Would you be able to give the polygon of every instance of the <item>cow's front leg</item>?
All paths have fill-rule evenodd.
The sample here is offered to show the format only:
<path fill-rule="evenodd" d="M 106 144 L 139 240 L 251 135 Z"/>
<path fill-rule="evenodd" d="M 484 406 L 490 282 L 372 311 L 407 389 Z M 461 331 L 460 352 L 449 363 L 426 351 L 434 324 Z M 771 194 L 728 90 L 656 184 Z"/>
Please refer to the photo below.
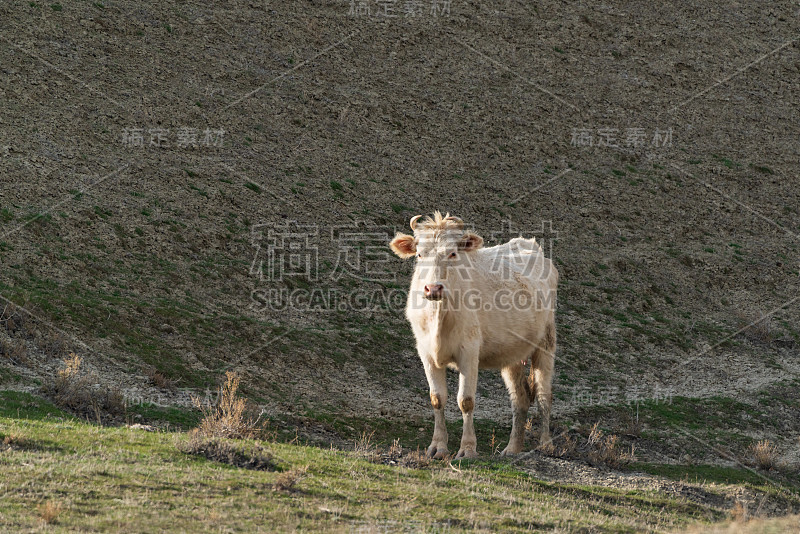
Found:
<path fill-rule="evenodd" d="M 458 403 L 462 413 L 463 421 L 463 429 L 460 449 L 455 458 L 474 458 L 478 457 L 477 448 L 477 441 L 474 428 L 473 416 L 474 412 L 478 373 L 478 358 L 476 353 L 474 358 L 463 358 L 459 365 L 459 370 L 460 374 L 459 381 Z"/>
<path fill-rule="evenodd" d="M 427 455 L 436 459 L 443 459 L 448 453 L 448 435 L 446 427 L 445 414 L 445 408 L 447 397 L 446 368 L 436 368 L 427 358 L 423 358 L 423 362 L 429 386 L 431 403 L 433 408 L 435 421 L 434 430 L 432 441 L 427 450 Z"/>

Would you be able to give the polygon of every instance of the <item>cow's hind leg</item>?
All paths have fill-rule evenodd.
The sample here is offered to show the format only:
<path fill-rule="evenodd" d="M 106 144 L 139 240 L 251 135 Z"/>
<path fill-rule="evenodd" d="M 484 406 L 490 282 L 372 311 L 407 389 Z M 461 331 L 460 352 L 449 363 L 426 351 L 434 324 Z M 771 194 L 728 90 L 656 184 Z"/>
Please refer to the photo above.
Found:
<path fill-rule="evenodd" d="M 524 445 L 525 429 L 530 402 L 530 391 L 523 371 L 523 367 L 522 363 L 516 363 L 502 369 L 501 373 L 509 393 L 512 407 L 512 427 L 510 439 L 507 447 L 503 450 L 502 455 L 509 455 L 521 453 Z"/>
<path fill-rule="evenodd" d="M 556 344 L 556 334 L 554 321 L 550 321 L 545 330 L 545 335 L 532 356 L 530 380 L 531 400 L 535 399 L 539 408 L 541 423 L 540 445 L 550 444 L 550 414 L 552 402 L 552 393 L 551 386 L 554 367 Z"/>
<path fill-rule="evenodd" d="M 429 385 L 431 403 L 434 411 L 434 417 L 435 421 L 432 441 L 427 450 L 428 456 L 437 459 L 443 459 L 448 453 L 448 435 L 445 420 L 445 408 L 448 396 L 446 378 L 446 369 L 434 367 L 431 362 L 423 360 L 425 370 Z"/>

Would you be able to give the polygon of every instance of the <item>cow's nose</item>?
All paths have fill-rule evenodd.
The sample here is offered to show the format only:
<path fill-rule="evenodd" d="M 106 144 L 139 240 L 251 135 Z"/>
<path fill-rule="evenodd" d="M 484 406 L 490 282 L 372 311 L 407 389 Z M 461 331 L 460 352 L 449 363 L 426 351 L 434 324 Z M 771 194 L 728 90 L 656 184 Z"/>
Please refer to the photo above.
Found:
<path fill-rule="evenodd" d="M 432 300 L 438 300 L 442 299 L 443 295 L 443 289 L 444 289 L 442 284 L 429 284 L 424 286 L 424 294 L 427 299 Z"/>

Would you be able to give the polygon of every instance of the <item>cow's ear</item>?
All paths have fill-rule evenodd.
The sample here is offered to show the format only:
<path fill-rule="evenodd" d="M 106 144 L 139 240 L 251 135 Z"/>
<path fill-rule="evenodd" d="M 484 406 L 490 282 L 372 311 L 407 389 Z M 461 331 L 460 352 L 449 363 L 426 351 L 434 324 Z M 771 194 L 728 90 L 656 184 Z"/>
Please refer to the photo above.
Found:
<path fill-rule="evenodd" d="M 398 233 L 390 243 L 390 247 L 397 256 L 403 259 L 406 259 L 414 256 L 416 252 L 416 245 L 414 237 L 406 234 Z"/>
<path fill-rule="evenodd" d="M 459 250 L 467 252 L 473 251 L 478 249 L 483 246 L 483 238 L 476 234 L 471 232 L 466 232 L 462 237 L 460 241 L 458 246 Z"/>

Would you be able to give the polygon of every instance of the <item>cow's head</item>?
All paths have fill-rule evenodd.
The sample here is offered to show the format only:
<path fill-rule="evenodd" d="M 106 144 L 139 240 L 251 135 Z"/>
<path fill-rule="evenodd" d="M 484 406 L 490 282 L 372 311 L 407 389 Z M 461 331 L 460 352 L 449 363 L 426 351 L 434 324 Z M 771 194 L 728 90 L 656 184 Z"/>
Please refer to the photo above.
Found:
<path fill-rule="evenodd" d="M 448 283 L 459 286 L 466 277 L 472 264 L 472 253 L 483 246 L 483 239 L 475 233 L 464 230 L 464 224 L 461 219 L 447 215 L 443 216 L 437 211 L 433 216 L 418 222 L 422 215 L 414 216 L 409 223 L 415 235 L 398 233 L 389 245 L 399 257 L 404 259 L 413 257 L 417 259 L 414 276 L 415 282 L 421 287 L 425 298 L 431 300 L 443 300 L 448 290 Z"/>

